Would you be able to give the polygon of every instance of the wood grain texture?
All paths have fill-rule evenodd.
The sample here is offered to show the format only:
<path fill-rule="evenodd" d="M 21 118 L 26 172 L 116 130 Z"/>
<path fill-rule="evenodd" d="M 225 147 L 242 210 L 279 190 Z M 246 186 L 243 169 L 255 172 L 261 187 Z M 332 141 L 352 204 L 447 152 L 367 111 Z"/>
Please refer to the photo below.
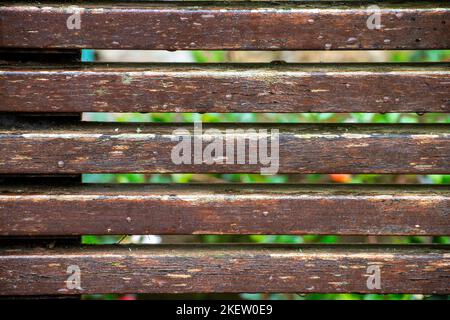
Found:
<path fill-rule="evenodd" d="M 79 173 L 164 172 L 218 173 L 225 172 L 260 173 L 263 169 L 279 167 L 278 173 L 450 173 L 450 126 L 445 124 L 427 125 L 315 124 L 204 124 L 200 135 L 193 137 L 194 127 L 186 124 L 116 123 L 69 122 L 33 119 L 26 121 L 24 116 L 20 121 L 3 116 L 0 123 L 0 174 L 75 174 Z M 218 137 L 223 137 L 227 129 L 238 129 L 225 138 L 223 155 L 211 152 L 212 164 L 206 164 L 206 157 L 198 157 L 197 165 L 193 155 L 185 159 L 187 163 L 175 164 L 172 160 L 172 154 L 182 139 L 194 141 L 201 146 L 199 155 L 209 154 L 207 147 Z M 275 137 L 275 129 L 279 131 L 279 164 L 275 163 L 277 154 L 270 155 L 272 143 L 267 148 L 270 161 L 262 165 L 260 153 L 266 150 L 261 143 Z M 184 149 L 186 155 L 197 153 L 193 146 L 191 151 Z M 250 161 L 250 154 L 258 157 L 253 165 Z M 245 143 L 245 149 L 238 150 L 237 145 Z M 225 147 L 233 146 L 230 141 L 234 141 L 234 147 L 228 152 Z M 255 130 L 252 136 L 250 129 Z M 244 163 L 238 164 L 239 159 Z"/>
<path fill-rule="evenodd" d="M 3 184 L 0 188 L 0 236 L 78 235 L 89 234 L 338 234 L 355 235 L 359 234 L 376 235 L 450 235 L 450 191 L 447 186 L 399 185 L 215 185 L 122 185 L 86 185 L 80 186 L 59 184 L 47 185 Z"/>
<path fill-rule="evenodd" d="M 226 245 L 154 245 L 129 247 L 117 246 L 72 247 L 47 249 L 43 248 L 8 247 L 0 249 L 0 295 L 106 293 L 177 293 L 200 292 L 327 292 L 396 293 L 449 294 L 450 290 L 449 283 L 450 261 L 448 248 L 444 246 L 348 246 L 266 245 L 262 246 Z M 68 275 L 66 271 L 69 265 L 78 265 L 81 272 L 81 290 L 67 289 L 66 282 Z M 381 289 L 368 289 L 367 284 L 369 265 L 380 267 Z"/>
<path fill-rule="evenodd" d="M 0 64 L 0 111 L 15 112 L 299 112 L 450 112 L 450 63 L 424 63 L 420 64 L 219 64 L 108 64 L 28 65 Z"/>
<path fill-rule="evenodd" d="M 368 29 L 367 19 L 376 12 L 367 9 L 373 2 L 328 3 L 320 2 L 287 3 L 275 5 L 268 3 L 178 3 L 100 4 L 78 3 L 77 10 L 67 4 L 49 4 L 45 2 L 31 5 L 5 3 L 0 9 L 3 29 L 0 46 L 23 48 L 86 48 L 184 50 L 195 49 L 269 50 L 297 50 L 312 49 L 316 50 L 371 49 L 441 49 L 450 48 L 450 40 L 448 29 L 450 22 L 450 6 L 445 2 L 408 2 L 399 4 L 379 3 L 381 19 L 381 29 Z M 76 12 L 80 13 L 81 20 L 80 29 L 67 29 L 67 19 Z"/>

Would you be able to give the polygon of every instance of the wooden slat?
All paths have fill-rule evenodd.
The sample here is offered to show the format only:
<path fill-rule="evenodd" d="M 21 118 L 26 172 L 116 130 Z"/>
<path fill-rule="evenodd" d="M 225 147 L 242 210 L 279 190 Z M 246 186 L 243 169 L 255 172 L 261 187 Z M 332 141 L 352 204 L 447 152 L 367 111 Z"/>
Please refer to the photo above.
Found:
<path fill-rule="evenodd" d="M 421 64 L 342 64 L 337 66 L 330 64 L 207 64 L 198 66 L 194 64 L 141 64 L 123 65 L 119 64 L 47 65 L 0 65 L 0 111 L 15 112 L 421 112 L 450 112 L 450 64 L 446 63 Z"/>
<path fill-rule="evenodd" d="M 296 50 L 309 49 L 439 49 L 450 48 L 448 29 L 450 22 L 450 8 L 447 2 L 423 2 L 419 1 L 398 4 L 380 3 L 381 29 L 368 29 L 367 20 L 374 12 L 367 8 L 374 2 L 342 3 L 314 3 L 300 2 L 275 5 L 266 3 L 212 3 L 177 3 L 101 4 L 77 3 L 81 19 L 80 29 L 67 29 L 67 19 L 76 11 L 67 4 L 54 5 L 45 3 L 37 5 L 5 3 L 0 9 L 3 29 L 0 46 L 23 48 L 98 48 L 121 49 L 158 49 L 165 50 L 198 49 Z"/>
<path fill-rule="evenodd" d="M 427 125 L 320 124 L 204 124 L 203 134 L 195 137 L 197 144 L 203 139 L 200 155 L 219 133 L 224 135 L 227 129 L 242 129 L 230 133 L 227 141 L 234 141 L 234 149 L 229 142 L 225 143 L 231 152 L 224 151 L 223 157 L 218 154 L 214 164 L 206 165 L 198 155 L 196 164 L 192 154 L 190 164 L 175 164 L 172 160 L 172 153 L 181 139 L 192 138 L 194 127 L 186 124 L 74 123 L 59 121 L 40 122 L 36 119 L 16 121 L 2 116 L 0 126 L 0 174 L 68 173 L 173 172 L 221 173 L 226 172 L 261 173 L 262 169 L 271 167 L 281 173 L 450 173 L 450 126 L 445 124 Z M 268 135 L 274 136 L 274 129 L 279 130 L 279 164 L 275 163 L 277 154 L 270 155 L 270 142 L 268 149 L 269 162 L 262 164 L 259 155 L 256 164 L 250 164 L 249 153 L 253 156 L 265 151 L 264 146 L 257 151 L 254 145 L 250 147 L 249 141 L 268 141 Z M 245 151 L 237 150 L 237 143 L 246 142 Z M 245 154 L 244 164 L 237 164 L 237 158 Z M 260 136 L 251 135 L 247 129 L 254 129 Z M 221 132 L 204 131 L 208 129 L 216 129 Z M 266 136 L 261 130 L 268 129 Z M 197 152 L 193 146 L 191 153 Z M 176 131 L 184 128 L 186 132 Z"/>
<path fill-rule="evenodd" d="M 450 235 L 450 190 L 447 186 L 331 185 L 134 185 L 89 185 L 77 186 L 52 184 L 46 185 L 3 184 L 0 188 L 0 236 L 22 236 L 102 234 L 329 234 L 406 235 Z"/>
<path fill-rule="evenodd" d="M 201 292 L 334 292 L 450 294 L 448 283 L 450 270 L 449 250 L 444 246 L 333 246 L 281 245 L 277 246 L 207 245 L 155 245 L 149 246 L 120 247 L 100 246 L 79 248 L 29 249 L 21 247 L 0 249 L 0 295 L 99 293 L 178 293 Z M 68 266 L 79 266 L 82 290 L 67 289 L 66 284 L 68 277 L 67 270 Z M 381 289 L 367 289 L 367 278 L 373 271 L 367 269 L 371 264 L 379 267 L 381 283 Z"/>

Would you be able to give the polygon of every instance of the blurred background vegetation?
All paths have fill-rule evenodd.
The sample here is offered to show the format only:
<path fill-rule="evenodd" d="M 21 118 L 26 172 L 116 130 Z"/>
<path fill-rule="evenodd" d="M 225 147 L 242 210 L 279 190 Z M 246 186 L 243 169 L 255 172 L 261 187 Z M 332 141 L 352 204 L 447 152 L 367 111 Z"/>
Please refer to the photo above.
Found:
<path fill-rule="evenodd" d="M 267 62 L 282 60 L 288 62 L 425 62 L 450 61 L 450 50 L 414 51 L 320 52 L 247 52 L 203 51 L 180 51 L 176 52 L 154 51 L 101 51 L 83 50 L 83 61 L 128 62 Z M 235 113 L 227 114 L 208 113 L 204 114 L 192 113 L 114 114 L 98 113 L 88 113 L 83 116 L 85 121 L 154 122 L 264 122 L 287 123 L 324 122 L 385 123 L 450 123 L 450 116 L 445 114 L 401 114 L 397 113 L 379 114 L 368 114 L 356 113 L 346 114 L 324 113 L 284 114 L 271 113 L 259 114 L 246 113 L 240 114 Z M 412 183 L 450 184 L 450 175 L 416 175 L 332 174 L 328 175 L 316 174 L 306 174 L 264 176 L 252 174 L 95 174 L 83 175 L 83 181 L 87 183 L 222 183 L 229 182 L 252 183 Z M 279 235 L 222 236 L 218 235 L 172 236 L 138 235 L 120 235 L 116 236 L 83 236 L 83 242 L 87 244 L 126 243 L 175 243 L 196 242 L 211 243 L 228 242 L 277 243 L 391 243 L 403 244 L 412 243 L 450 243 L 450 237 L 385 237 L 375 236 L 357 237 L 326 235 L 311 235 L 301 236 Z M 272 294 L 209 295 L 201 294 L 185 296 L 139 295 L 116 295 L 86 296 L 85 298 L 121 299 L 126 300 L 146 298 L 151 299 L 168 297 L 175 298 L 213 299 L 218 298 L 251 299 L 411 299 L 449 299 L 444 296 L 429 296 L 402 294 L 388 295 L 365 294 L 303 294 Z"/>

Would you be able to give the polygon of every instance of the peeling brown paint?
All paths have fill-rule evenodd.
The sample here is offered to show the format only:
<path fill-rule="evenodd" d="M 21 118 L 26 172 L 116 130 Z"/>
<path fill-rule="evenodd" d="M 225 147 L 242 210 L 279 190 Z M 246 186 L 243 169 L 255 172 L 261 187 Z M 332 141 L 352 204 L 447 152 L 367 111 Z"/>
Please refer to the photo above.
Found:
<path fill-rule="evenodd" d="M 82 26 L 80 30 L 67 30 L 66 24 L 60 22 L 66 20 L 68 13 L 72 12 L 67 5 L 42 4 L 38 6 L 29 5 L 6 4 L 0 8 L 3 24 L 3 36 L 0 40 L 0 46 L 16 48 L 90 48 L 113 49 L 190 50 L 227 50 L 284 50 L 405 49 L 442 49 L 449 48 L 448 25 L 450 21 L 450 8 L 446 2 L 425 3 L 417 2 L 380 5 L 380 13 L 383 18 L 383 32 L 375 32 L 367 27 L 366 22 L 371 13 L 367 8 L 357 3 L 314 3 L 314 6 L 303 3 L 287 3 L 274 5 L 269 3 L 205 3 L 194 6 L 190 3 L 168 3 L 143 3 L 124 6 L 79 4 L 78 9 L 82 16 Z M 316 21 L 327 23 L 313 23 Z"/>
<path fill-rule="evenodd" d="M 292 234 L 449 235 L 449 190 L 447 186 L 386 186 L 268 185 L 248 186 L 148 185 L 132 186 L 86 185 L 51 182 L 29 183 L 1 183 L 0 187 L 0 236 L 60 236 L 87 234 Z M 63 60 L 66 64 L 13 64 L 0 62 L 0 112 L 118 112 L 435 112 L 449 112 L 449 63 L 413 64 L 303 65 L 294 64 L 238 65 L 80 65 L 75 63 L 79 52 L 66 52 L 66 60 L 48 50 L 15 55 L 16 51 L 1 51 L 2 57 L 51 62 Z M 114 246 L 62 246 L 54 239 L 42 248 L 37 237 L 32 245 L 22 246 L 2 241 L 0 248 L 0 295 L 41 295 L 80 294 L 66 288 L 67 266 L 77 264 L 82 269 L 82 293 L 273 292 L 341 292 L 449 294 L 450 253 L 447 246 L 285 246 L 202 245 Z M 448 28 L 450 9 L 447 3 L 421 3 L 382 6 L 383 32 L 371 32 L 366 28 L 367 9 L 353 4 L 263 4 L 259 3 L 205 4 L 195 7 L 186 3 L 136 4 L 125 6 L 81 4 L 83 29 L 69 32 L 62 23 L 70 12 L 65 5 L 1 5 L 2 31 L 0 46 L 12 48 L 228 49 L 285 49 L 437 49 L 450 47 Z M 64 174 L 98 172 L 258 172 L 258 166 L 175 166 L 170 161 L 172 131 L 181 125 L 90 124 L 61 120 L 0 116 L 0 174 Z M 257 125 L 251 127 L 278 128 L 281 133 L 281 173 L 450 173 L 450 125 Z M 367 265 L 382 267 L 382 289 L 371 290 L 366 287 Z M 213 124 L 218 129 L 249 127 L 237 124 Z"/>
<path fill-rule="evenodd" d="M 178 142 L 174 133 L 174 129 L 183 128 L 193 135 L 193 127 L 185 124 L 141 124 L 109 123 L 94 123 L 73 121 L 51 120 L 39 121 L 34 118 L 21 117 L 10 121 L 3 117 L 0 123 L 0 160 L 3 164 L 0 168 L 0 173 L 39 174 L 120 173 L 126 172 L 193 173 L 259 173 L 263 166 L 259 164 L 237 164 L 215 163 L 211 165 L 181 164 L 174 164 L 171 159 L 171 152 Z M 262 129 L 279 129 L 279 173 L 389 173 L 444 174 L 450 172 L 450 125 L 446 124 L 427 125 L 423 124 L 386 124 L 382 125 L 374 124 L 204 124 L 204 130 L 215 128 L 224 134 L 227 129 Z M 236 132 L 234 139 L 247 139 L 249 137 Z M 204 140 L 212 135 L 203 134 Z M 234 159 L 238 158 L 234 149 Z"/>
<path fill-rule="evenodd" d="M 75 264 L 81 268 L 83 293 L 129 293 L 250 292 L 327 292 L 393 293 L 450 294 L 449 287 L 445 280 L 450 270 L 450 263 L 445 246 L 381 246 L 355 245 L 351 246 L 277 245 L 155 245 L 149 246 L 134 246 L 130 252 L 127 247 L 115 246 L 72 247 L 48 249 L 36 247 L 13 252 L 0 248 L 0 295 L 49 294 L 58 294 L 62 288 L 66 294 L 79 294 L 77 290 L 65 290 L 66 266 Z M 381 267 L 382 289 L 368 289 L 366 284 L 367 278 L 366 269 L 374 263 Z M 185 274 L 188 268 L 201 269 L 201 272 Z M 58 269 L 47 265 L 56 263 L 62 266 Z M 123 264 L 126 268 L 117 268 L 116 263 Z"/>
<path fill-rule="evenodd" d="M 450 192 L 448 186 L 434 186 L 412 185 L 403 186 L 371 185 L 238 185 L 97 185 L 88 184 L 82 186 L 51 183 L 43 185 L 35 184 L 3 184 L 0 193 L 0 236 L 31 236 L 77 234 L 292 234 L 343 234 L 404 235 L 446 235 L 450 233 L 450 222 L 447 211 L 450 206 Z M 269 207 L 271 214 L 263 214 Z M 256 217 L 255 212 L 261 213 Z"/>
<path fill-rule="evenodd" d="M 0 111 L 17 112 L 383 112 L 450 112 L 450 68 L 448 63 L 419 64 L 288 64 L 284 65 L 256 64 L 197 65 L 193 64 L 116 64 L 112 65 L 96 64 L 87 66 L 79 65 L 24 65 L 0 64 L 0 85 L 6 89 L 0 93 Z M 393 99 L 379 99 L 388 95 Z M 45 83 L 37 79 L 48 79 Z M 166 90 L 170 83 L 171 90 Z"/>

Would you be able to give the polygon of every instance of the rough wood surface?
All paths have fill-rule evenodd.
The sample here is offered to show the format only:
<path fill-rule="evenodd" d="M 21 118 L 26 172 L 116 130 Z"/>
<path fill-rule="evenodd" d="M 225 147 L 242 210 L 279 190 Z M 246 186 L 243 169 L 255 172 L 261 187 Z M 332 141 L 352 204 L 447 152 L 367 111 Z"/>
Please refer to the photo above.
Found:
<path fill-rule="evenodd" d="M 279 245 L 275 246 L 213 245 L 156 245 L 128 247 L 118 246 L 100 246 L 77 248 L 37 248 L 9 247 L 0 249 L 0 295 L 103 293 L 176 293 L 199 292 L 340 292 L 449 294 L 450 261 L 448 248 L 444 246 L 333 246 Z M 82 290 L 67 289 L 66 282 L 69 276 L 66 269 L 70 266 L 79 266 Z M 375 266 L 380 272 L 380 289 L 368 289 L 367 279 L 374 271 L 368 266 Z"/>
<path fill-rule="evenodd" d="M 277 5 L 268 3 L 178 3 L 100 4 L 78 3 L 76 8 L 67 4 L 50 4 L 46 3 L 24 4 L 4 3 L 0 8 L 2 27 L 0 46 L 23 48 L 84 48 L 176 50 L 189 49 L 298 50 L 306 49 L 323 50 L 362 49 L 441 49 L 450 48 L 450 39 L 448 29 L 450 22 L 450 6 L 445 2 L 421 2 L 391 3 L 378 1 L 379 11 L 368 9 L 374 2 L 326 3 L 286 3 Z M 381 16 L 380 29 L 368 29 L 366 20 L 375 13 Z M 67 22 L 70 16 L 80 12 L 81 24 L 69 30 Z"/>
<path fill-rule="evenodd" d="M 15 112 L 383 112 L 450 112 L 450 63 L 424 63 L 420 64 L 213 64 L 198 65 L 194 64 L 118 64 L 48 65 L 0 64 L 0 111 Z"/>
<path fill-rule="evenodd" d="M 203 124 L 202 133 L 191 140 L 202 146 L 195 165 L 193 154 L 190 158 L 192 164 L 175 164 L 172 160 L 172 154 L 181 139 L 193 138 L 194 130 L 193 125 L 179 124 L 63 122 L 59 121 L 40 121 L 36 119 L 18 121 L 7 117 L 2 117 L 0 124 L 0 174 L 73 174 L 77 173 L 166 172 L 218 173 L 227 172 L 260 173 L 263 168 L 276 168 L 276 154 L 270 155 L 272 143 L 268 144 L 268 154 L 271 158 L 270 163 L 262 164 L 259 152 L 266 150 L 260 143 L 257 151 L 255 142 L 268 141 L 270 136 L 274 138 L 274 129 L 279 130 L 279 173 L 450 173 L 450 126 L 446 124 L 424 125 L 322 124 Z M 223 155 L 211 153 L 213 164 L 207 164 L 203 154 L 209 155 L 207 146 L 218 137 L 223 137 L 227 129 L 239 129 L 243 131 L 233 131 L 224 141 Z M 259 157 L 254 165 L 250 161 L 249 154 Z M 245 149 L 238 150 L 237 144 L 245 142 Z M 227 152 L 226 147 L 233 146 L 230 141 L 234 141 L 234 148 Z M 240 157 L 244 164 L 236 163 Z M 255 129 L 256 134 L 252 133 L 247 129 Z M 216 129 L 219 131 L 204 131 L 208 129 Z M 190 153 L 195 154 L 195 146 Z M 266 133 L 258 130 L 267 129 Z M 183 151 L 189 156 L 188 150 Z"/>
<path fill-rule="evenodd" d="M 3 184 L 0 188 L 0 236 L 80 235 L 85 234 L 351 234 L 394 235 L 450 235 L 450 190 L 447 186 L 395 185 L 230 185 L 90 185 L 77 186 L 71 185 L 43 185 Z"/>

